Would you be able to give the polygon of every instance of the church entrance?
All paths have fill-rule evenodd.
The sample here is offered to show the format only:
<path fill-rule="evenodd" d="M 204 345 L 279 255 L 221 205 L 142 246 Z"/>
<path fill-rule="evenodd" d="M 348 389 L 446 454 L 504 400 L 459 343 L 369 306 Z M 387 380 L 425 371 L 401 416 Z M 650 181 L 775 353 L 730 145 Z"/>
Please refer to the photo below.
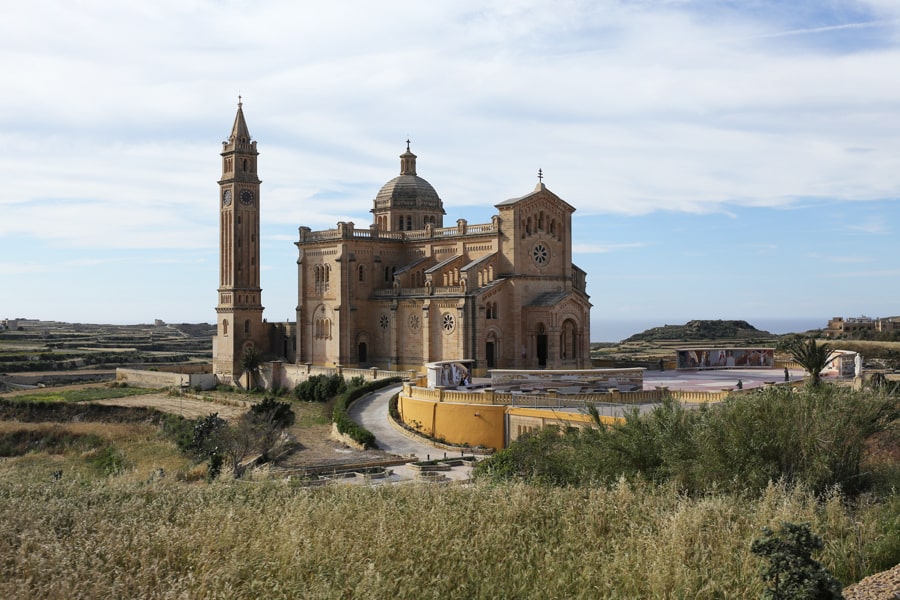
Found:
<path fill-rule="evenodd" d="M 495 368 L 495 345 L 493 341 L 487 341 L 486 344 L 486 350 L 485 354 L 486 358 L 487 368 Z"/>
<path fill-rule="evenodd" d="M 543 368 L 547 366 L 548 350 L 548 340 L 543 323 L 538 326 L 538 333 L 536 337 L 536 353 L 539 367 Z"/>
<path fill-rule="evenodd" d="M 361 367 L 367 360 L 367 345 L 364 341 L 358 344 L 358 362 Z"/>

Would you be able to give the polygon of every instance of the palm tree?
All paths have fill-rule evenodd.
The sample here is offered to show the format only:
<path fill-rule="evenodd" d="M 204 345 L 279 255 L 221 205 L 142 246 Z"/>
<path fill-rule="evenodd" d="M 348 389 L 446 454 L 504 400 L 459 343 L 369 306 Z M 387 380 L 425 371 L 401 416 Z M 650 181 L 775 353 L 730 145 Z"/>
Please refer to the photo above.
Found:
<path fill-rule="evenodd" d="M 259 350 L 253 346 L 249 346 L 244 349 L 240 359 L 240 365 L 242 373 L 248 373 L 247 386 L 248 391 L 251 387 L 251 376 L 254 386 L 255 386 L 259 373 L 262 360 L 262 356 Z"/>
<path fill-rule="evenodd" d="M 821 381 L 821 373 L 833 360 L 832 356 L 833 350 L 828 343 L 818 344 L 813 336 L 806 338 L 796 338 L 787 342 L 785 346 L 792 358 L 806 370 L 810 377 L 809 383 L 810 387 L 817 387 Z"/>

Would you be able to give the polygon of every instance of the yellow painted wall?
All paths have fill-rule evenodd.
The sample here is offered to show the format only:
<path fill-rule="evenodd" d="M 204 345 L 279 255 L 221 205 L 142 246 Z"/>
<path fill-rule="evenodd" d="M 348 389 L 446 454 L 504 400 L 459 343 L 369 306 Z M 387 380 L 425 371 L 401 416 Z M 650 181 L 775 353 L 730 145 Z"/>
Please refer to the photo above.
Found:
<path fill-rule="evenodd" d="M 510 415 L 539 418 L 544 420 L 546 425 L 549 422 L 565 423 L 574 426 L 593 425 L 593 420 L 588 414 L 542 409 L 510 407 L 509 412 Z M 609 425 L 616 423 L 621 423 L 625 419 L 600 415 L 600 419 L 604 424 Z"/>
<path fill-rule="evenodd" d="M 504 417 L 507 407 L 501 406 L 444 403 L 413 399 L 401 394 L 398 401 L 398 409 L 404 423 L 413 428 L 418 428 L 423 433 L 452 444 L 466 444 L 497 449 L 504 448 Z"/>

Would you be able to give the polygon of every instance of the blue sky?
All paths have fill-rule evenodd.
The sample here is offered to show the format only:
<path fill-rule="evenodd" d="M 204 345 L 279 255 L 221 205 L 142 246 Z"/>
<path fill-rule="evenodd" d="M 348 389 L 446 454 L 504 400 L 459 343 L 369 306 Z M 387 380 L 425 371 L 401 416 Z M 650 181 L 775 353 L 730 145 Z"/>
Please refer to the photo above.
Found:
<path fill-rule="evenodd" d="M 341 220 L 369 224 L 371 202 L 381 185 L 399 173 L 399 156 L 410 138 L 420 174 L 435 186 L 447 208 L 447 221 L 489 222 L 495 203 L 530 192 L 541 167 L 547 186 L 575 207 L 574 261 L 588 272 L 594 340 L 608 339 L 600 324 L 609 319 L 680 321 L 696 318 L 812 318 L 900 315 L 900 202 L 900 6 L 894 0 L 781 2 L 680 0 L 316 3 L 164 0 L 150 4 L 88 1 L 13 3 L 0 22 L 0 141 L 6 149 L 0 170 L 0 316 L 91 322 L 214 321 L 217 283 L 217 186 L 220 144 L 229 133 L 239 95 L 261 154 L 263 298 L 269 320 L 291 319 L 296 301 L 295 241 L 299 224 L 322 230 Z"/>

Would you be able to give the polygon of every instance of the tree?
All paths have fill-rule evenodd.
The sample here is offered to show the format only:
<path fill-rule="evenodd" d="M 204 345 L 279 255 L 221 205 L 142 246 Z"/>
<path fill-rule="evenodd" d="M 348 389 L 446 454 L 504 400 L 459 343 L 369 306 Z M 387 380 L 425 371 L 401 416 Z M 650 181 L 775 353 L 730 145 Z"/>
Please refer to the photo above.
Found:
<path fill-rule="evenodd" d="M 222 436 L 228 428 L 227 422 L 218 416 L 218 413 L 212 413 L 195 422 L 191 442 L 187 448 L 198 457 L 208 461 L 207 479 L 211 481 L 219 475 L 223 459 Z"/>
<path fill-rule="evenodd" d="M 771 586 L 763 593 L 763 598 L 770 600 L 829 600 L 843 598 L 841 584 L 817 561 L 811 555 L 813 551 L 822 549 L 824 544 L 821 538 L 811 532 L 808 524 L 798 524 L 783 522 L 778 533 L 763 527 L 763 538 L 752 541 L 751 552 L 768 560 L 769 564 L 761 568 L 761 576 Z"/>
<path fill-rule="evenodd" d="M 833 348 L 827 343 L 818 344 L 814 337 L 802 338 L 798 337 L 787 342 L 785 346 L 791 357 L 810 375 L 809 386 L 816 387 L 821 383 L 821 373 L 833 360 L 832 356 Z"/>
<path fill-rule="evenodd" d="M 248 376 L 247 385 L 248 390 L 256 386 L 262 362 L 262 356 L 259 350 L 253 346 L 248 346 L 243 351 L 240 360 L 240 365 L 242 373 L 247 373 Z M 251 385 L 251 377 L 252 379 L 252 386 Z"/>
<path fill-rule="evenodd" d="M 282 431 L 294 424 L 295 416 L 288 403 L 277 402 L 274 398 L 267 397 L 244 414 L 233 424 L 217 430 L 217 438 L 222 456 L 226 458 L 236 478 L 241 476 L 246 465 L 244 463 L 248 458 L 258 455 L 258 460 L 264 462 L 269 461 L 279 448 L 283 439 Z"/>

